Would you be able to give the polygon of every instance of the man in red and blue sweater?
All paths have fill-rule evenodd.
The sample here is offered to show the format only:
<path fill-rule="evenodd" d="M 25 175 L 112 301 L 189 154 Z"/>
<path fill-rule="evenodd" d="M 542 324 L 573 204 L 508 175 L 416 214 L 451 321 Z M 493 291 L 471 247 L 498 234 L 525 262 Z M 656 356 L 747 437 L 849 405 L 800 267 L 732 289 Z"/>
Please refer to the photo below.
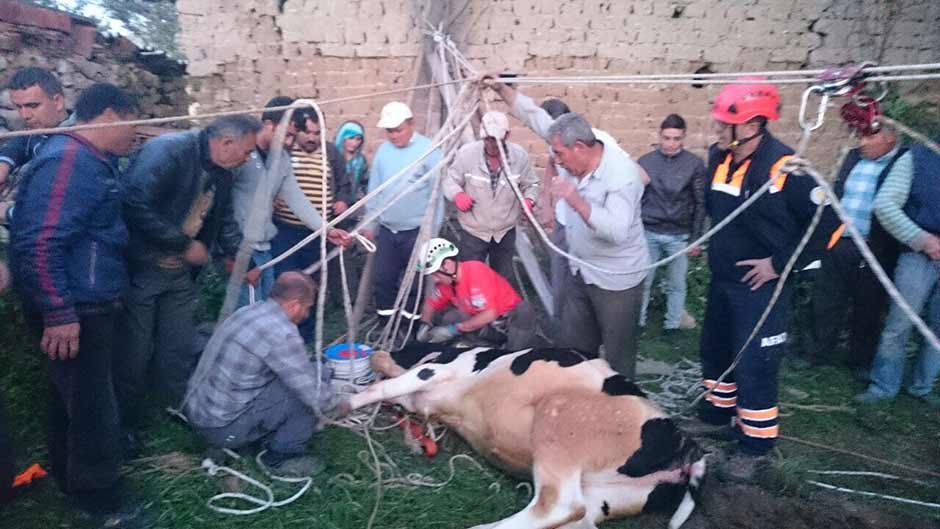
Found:
<path fill-rule="evenodd" d="M 103 518 L 105 523 L 123 523 L 115 517 L 131 518 L 119 495 L 120 447 L 118 408 L 112 384 L 112 361 L 117 340 L 115 331 L 120 299 L 127 286 L 127 271 L 122 253 L 129 237 L 122 218 L 115 157 L 128 154 L 134 142 L 134 126 L 117 126 L 50 135 L 35 155 L 23 178 L 12 221 L 10 242 L 14 283 L 21 297 L 27 321 L 40 340 L 40 348 L 49 358 L 48 369 L 54 391 L 50 408 L 51 429 L 49 450 L 54 474 L 66 493 L 74 497 L 81 508 Z M 111 84 L 94 84 L 80 94 L 74 110 L 78 124 L 106 124 L 132 119 L 138 111 L 135 100 Z"/>

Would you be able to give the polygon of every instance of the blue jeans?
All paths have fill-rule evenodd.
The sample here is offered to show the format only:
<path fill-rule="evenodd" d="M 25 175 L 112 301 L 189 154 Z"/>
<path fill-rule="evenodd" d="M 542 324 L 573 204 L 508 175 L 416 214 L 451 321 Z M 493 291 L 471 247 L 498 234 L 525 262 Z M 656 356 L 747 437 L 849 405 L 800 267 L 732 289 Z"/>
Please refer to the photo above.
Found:
<path fill-rule="evenodd" d="M 274 285 L 275 279 L 274 267 L 270 267 L 262 271 L 255 289 L 255 301 L 263 301 L 268 297 Z M 270 250 L 253 250 L 248 269 L 250 270 L 266 263 L 273 258 Z M 247 282 L 241 287 L 238 304 L 239 309 L 249 304 L 249 288 Z"/>
<path fill-rule="evenodd" d="M 905 252 L 900 255 L 894 274 L 894 281 L 899 291 L 915 312 L 920 313 L 927 305 L 927 316 L 925 320 L 934 333 L 940 333 L 940 261 L 934 261 L 921 252 Z M 892 397 L 898 393 L 902 383 L 906 357 L 906 347 L 914 324 L 902 312 L 896 304 L 892 302 L 885 324 L 872 370 L 869 392 L 879 396 Z M 940 370 L 940 351 L 932 347 L 925 341 L 917 358 L 908 392 L 915 396 L 924 396 L 929 394 Z"/>
<path fill-rule="evenodd" d="M 667 297 L 667 307 L 664 324 L 665 329 L 675 329 L 679 328 L 685 305 L 687 288 L 686 283 L 686 277 L 688 266 L 688 259 L 684 252 L 681 256 L 666 265 L 666 279 L 665 290 Z M 646 235 L 651 263 L 682 250 L 687 246 L 689 234 L 674 235 L 658 233 L 646 230 Z M 640 325 L 646 325 L 647 309 L 651 295 L 656 270 L 651 270 L 644 281 L 644 286 L 640 318 Z"/>

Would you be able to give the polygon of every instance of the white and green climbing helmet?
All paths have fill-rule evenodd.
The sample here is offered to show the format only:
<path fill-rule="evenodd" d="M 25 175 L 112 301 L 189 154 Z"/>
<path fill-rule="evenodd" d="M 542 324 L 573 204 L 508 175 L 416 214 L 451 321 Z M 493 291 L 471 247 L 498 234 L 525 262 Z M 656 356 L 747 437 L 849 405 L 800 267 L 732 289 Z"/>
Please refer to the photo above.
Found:
<path fill-rule="evenodd" d="M 459 252 L 456 246 L 451 242 L 442 238 L 432 238 L 424 244 L 419 255 L 419 261 L 417 265 L 417 271 L 425 275 L 429 275 L 438 271 L 446 258 L 456 256 Z"/>

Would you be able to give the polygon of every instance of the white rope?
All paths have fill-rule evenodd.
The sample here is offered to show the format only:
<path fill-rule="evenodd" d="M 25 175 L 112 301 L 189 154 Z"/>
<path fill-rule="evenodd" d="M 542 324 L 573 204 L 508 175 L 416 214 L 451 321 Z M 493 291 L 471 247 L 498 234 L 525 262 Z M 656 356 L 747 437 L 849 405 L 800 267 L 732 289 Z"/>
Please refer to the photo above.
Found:
<path fill-rule="evenodd" d="M 506 179 L 520 204 L 522 211 L 545 245 L 552 251 L 579 265 L 604 274 L 615 275 L 626 275 L 644 272 L 666 265 L 686 254 L 689 250 L 706 242 L 716 233 L 732 222 L 756 201 L 768 191 L 779 174 L 771 178 L 720 222 L 714 225 L 700 237 L 677 252 L 651 264 L 638 268 L 626 270 L 622 269 L 607 269 L 586 261 L 562 249 L 554 243 L 534 216 L 534 213 L 525 207 L 525 199 L 517 183 L 512 179 L 508 177 L 509 168 L 507 155 L 501 141 L 497 143 L 502 163 L 506 169 L 507 175 Z M 488 111 L 490 110 L 489 103 L 484 97 L 483 101 Z"/>
<path fill-rule="evenodd" d="M 736 354 L 732 362 L 717 379 L 713 386 L 707 388 L 697 396 L 689 406 L 691 410 L 701 399 L 711 394 L 714 389 L 730 375 L 739 363 L 748 347 L 769 317 L 772 310 L 786 285 L 786 281 L 793 269 L 799 257 L 815 231 L 821 219 L 826 203 L 821 200 L 806 231 L 785 266 L 779 277 L 767 306 L 764 310 L 745 342 Z M 774 182 L 782 174 L 793 172 L 794 168 L 806 171 L 809 167 L 809 163 L 801 159 L 802 154 L 808 148 L 812 133 L 817 127 L 805 125 L 801 119 L 802 134 L 798 146 L 793 155 L 782 167 L 778 169 L 764 185 Z M 803 104 L 804 108 L 806 104 L 806 95 L 814 90 L 813 86 L 804 91 Z M 848 150 L 844 148 L 838 165 L 841 165 L 847 154 Z M 824 114 L 826 107 L 820 106 L 819 112 Z M 799 114 L 803 115 L 803 106 Z"/>
<path fill-rule="evenodd" d="M 591 83 L 676 84 L 733 84 L 752 81 L 743 81 L 735 77 L 758 76 L 809 76 L 821 74 L 827 70 L 812 70 L 687 74 L 655 74 L 628 76 L 534 77 L 498 77 L 501 82 L 520 84 L 576 84 Z M 193 114 L 95 124 L 84 124 L 75 126 L 0 132 L 0 140 L 22 136 L 41 135 L 99 129 L 120 126 L 139 126 L 167 124 L 182 121 L 195 121 L 235 115 L 256 114 L 268 111 L 289 110 L 290 105 L 268 108 L 250 108 L 201 114 Z M 463 83 L 463 79 L 388 90 L 366 94 L 321 100 L 321 105 L 373 98 L 382 96 Z M 940 63 L 927 63 L 889 66 L 878 66 L 863 68 L 865 73 L 878 72 L 917 71 L 940 69 Z M 899 81 L 939 79 L 940 73 L 887 76 L 872 76 L 865 79 L 871 81 Z M 816 77 L 805 77 L 801 79 L 769 80 L 765 82 L 781 84 L 807 84 L 817 82 Z M 465 57 L 459 61 L 470 72 L 476 71 Z M 451 42 L 447 47 L 450 51 L 458 51 Z"/>
<path fill-rule="evenodd" d="M 327 229 L 334 227 L 364 206 L 372 199 L 389 187 L 398 179 L 407 174 L 439 147 L 451 138 L 462 127 L 458 127 L 450 132 L 433 144 L 423 153 L 413 161 L 350 207 L 341 214 L 334 217 L 331 221 L 309 235 L 281 254 L 258 268 L 263 270 L 275 265 L 302 248 L 321 235 Z M 390 201 L 377 210 L 380 214 L 394 204 Z M 367 217 L 370 222 L 378 218 L 378 214 Z M 398 194 L 393 200 L 399 199 L 404 194 Z M 362 221 L 359 226 L 365 226 L 369 223 Z M 414 189 L 414 183 L 406 189 Z M 359 227 L 352 233 L 358 233 Z"/>
<path fill-rule="evenodd" d="M 563 84 L 567 85 L 586 84 L 675 84 L 716 85 L 739 84 L 753 84 L 756 80 L 738 77 L 738 73 L 733 77 L 702 79 L 695 77 L 684 79 L 658 78 L 652 79 L 635 79 L 615 77 L 582 77 L 578 76 L 538 77 L 499 77 L 494 80 L 501 82 L 515 84 L 538 84 L 542 85 Z M 940 73 L 898 75 L 886 76 L 873 76 L 865 78 L 866 81 L 876 82 L 899 81 L 930 80 L 940 79 Z M 820 82 L 818 78 L 808 77 L 792 79 L 761 79 L 760 83 L 781 85 L 800 84 L 812 84 Z"/>
<path fill-rule="evenodd" d="M 380 338 L 380 347 L 387 350 L 394 342 L 394 337 L 398 336 L 404 304 L 406 303 L 417 273 L 417 262 L 424 257 L 419 255 L 421 248 L 438 227 L 432 227 L 432 223 L 436 214 L 444 176 L 442 171 L 431 170 L 424 176 L 429 177 L 437 175 L 418 235 L 407 264 L 402 282 L 393 305 L 394 313 L 387 323 Z M 464 89 L 450 108 L 446 125 L 457 118 L 471 91 L 465 85 Z M 455 134 L 445 153 L 438 164 L 441 167 L 450 162 L 456 151 L 460 137 Z M 479 106 L 479 98 L 473 104 L 457 128 L 461 131 L 467 125 Z M 412 314 L 418 314 L 422 300 L 423 278 L 419 282 Z M 415 318 L 409 318 L 409 324 L 407 332 L 401 339 L 406 342 L 415 324 Z M 459 112 L 454 112 L 455 107 Z"/>
<path fill-rule="evenodd" d="M 737 353 L 733 361 L 715 382 L 713 386 L 706 389 L 695 398 L 689 407 L 692 407 L 721 384 L 735 369 L 740 362 L 747 349 L 756 337 L 773 310 L 786 285 L 786 281 L 793 270 L 797 261 L 817 228 L 825 208 L 824 201 L 818 207 L 805 233 L 778 278 L 773 292 L 767 306 L 764 310 L 754 327 Z"/>
<path fill-rule="evenodd" d="M 299 490 L 291 496 L 283 500 L 276 500 L 272 487 L 246 474 L 233 469 L 229 467 L 216 464 L 211 458 L 205 458 L 200 466 L 211 476 L 216 477 L 223 474 L 228 474 L 261 490 L 264 494 L 263 498 L 240 492 L 226 492 L 212 496 L 207 502 L 208 508 L 218 513 L 236 515 L 250 515 L 259 513 L 274 507 L 279 507 L 287 505 L 297 500 L 309 490 L 313 482 L 312 477 L 293 478 L 275 475 L 265 470 L 269 478 L 275 481 L 294 484 L 302 484 Z M 256 506 L 245 509 L 221 506 L 217 503 L 224 500 L 235 500 L 244 501 Z M 259 460 L 264 451 L 260 451 L 256 459 L 263 470 L 267 467 Z"/>
<path fill-rule="evenodd" d="M 913 309 L 900 293 L 892 281 L 870 249 L 867 243 L 847 214 L 841 202 L 835 194 L 829 182 L 810 167 L 803 170 L 813 178 L 825 193 L 833 209 L 845 225 L 845 228 L 870 268 L 889 295 L 892 300 L 913 323 L 917 329 L 933 348 L 940 349 L 940 340 Z"/>
<path fill-rule="evenodd" d="M 902 503 L 931 508 L 940 509 L 940 504 L 936 503 L 927 502 L 896 496 L 861 490 L 857 490 L 845 487 L 837 486 L 813 480 L 806 480 L 806 482 L 815 486 L 835 491 L 840 492 L 884 499 Z"/>
<path fill-rule="evenodd" d="M 321 263 L 325 263 L 326 256 L 327 240 L 329 231 L 325 227 L 328 223 L 328 205 L 327 198 L 329 186 L 329 179 L 331 169 L 328 165 L 328 156 L 325 130 L 326 126 L 325 118 L 318 104 L 313 99 L 304 99 L 299 101 L 312 107 L 317 115 L 319 124 L 321 128 L 320 140 L 321 168 L 320 174 L 323 179 L 320 208 L 322 234 L 319 239 L 320 245 L 319 259 Z M 315 328 L 314 349 L 316 357 L 317 374 L 315 394 L 315 401 L 319 403 L 322 390 L 323 375 L 319 372 L 325 368 L 322 361 L 325 314 L 326 291 L 328 284 L 328 267 L 323 266 L 320 271 L 320 281 L 317 293 L 317 304 Z"/>
<path fill-rule="evenodd" d="M 776 84 L 806 84 L 820 82 L 819 76 L 830 71 L 825 69 L 806 70 L 767 71 L 749 72 L 662 74 L 551 76 L 501 77 L 497 79 L 501 82 L 523 84 L 557 84 L 561 83 L 580 84 L 598 84 L 602 83 L 617 84 L 746 84 L 753 83 L 755 77 L 761 78 L 761 82 Z M 908 65 L 884 66 L 867 65 L 859 68 L 858 75 L 865 80 L 874 82 L 936 79 L 940 78 L 940 72 L 920 74 L 884 75 L 871 75 L 879 73 L 888 73 L 904 71 L 919 71 L 940 70 L 940 62 Z M 776 77 L 784 77 L 784 79 L 773 79 Z"/>
<path fill-rule="evenodd" d="M 934 486 L 924 481 L 911 478 L 901 477 L 889 474 L 879 472 L 865 471 L 825 470 L 808 470 L 807 472 L 820 475 L 860 476 L 861 477 L 876 477 L 884 479 L 900 481 L 905 481 L 928 487 Z"/>
<path fill-rule="evenodd" d="M 165 124 L 183 121 L 197 121 L 229 116 L 252 114 L 260 114 L 264 112 L 285 111 L 291 109 L 295 104 L 281 106 L 258 108 L 249 108 L 200 114 L 192 114 L 155 118 L 120 121 L 109 123 L 85 124 L 71 126 L 4 132 L 0 132 L 0 140 L 22 136 L 41 135 L 99 129 L 121 126 L 140 126 Z M 319 104 L 323 105 L 373 98 L 382 96 L 410 92 L 444 86 L 440 83 L 430 83 L 410 87 L 386 90 L 372 93 L 321 100 Z M 452 81 L 445 84 L 459 84 L 461 81 Z"/>
<path fill-rule="evenodd" d="M 930 138 L 914 130 L 902 123 L 886 116 L 880 116 L 880 119 L 892 126 L 903 133 L 913 138 L 935 153 L 940 155 L 940 146 Z"/>

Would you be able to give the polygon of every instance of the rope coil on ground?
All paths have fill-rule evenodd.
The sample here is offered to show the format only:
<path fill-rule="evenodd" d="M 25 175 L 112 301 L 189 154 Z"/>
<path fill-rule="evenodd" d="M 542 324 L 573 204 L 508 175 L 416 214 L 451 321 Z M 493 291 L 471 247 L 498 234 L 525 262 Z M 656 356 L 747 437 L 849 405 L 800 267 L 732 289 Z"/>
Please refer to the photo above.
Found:
<path fill-rule="evenodd" d="M 240 492 L 226 492 L 212 496 L 207 502 L 208 508 L 218 513 L 236 515 L 250 515 L 259 513 L 274 507 L 281 507 L 294 502 L 306 493 L 312 485 L 313 481 L 311 477 L 294 478 L 275 475 L 267 471 L 260 458 L 264 451 L 260 451 L 256 457 L 257 464 L 264 470 L 268 477 L 274 481 L 293 484 L 301 484 L 300 489 L 289 497 L 283 500 L 276 500 L 272 487 L 244 473 L 225 466 L 216 464 L 211 458 L 207 458 L 202 461 L 201 466 L 212 478 L 227 474 L 260 490 L 265 494 L 263 498 Z M 244 501 L 257 507 L 243 509 L 218 505 L 222 500 L 235 500 Z"/>

